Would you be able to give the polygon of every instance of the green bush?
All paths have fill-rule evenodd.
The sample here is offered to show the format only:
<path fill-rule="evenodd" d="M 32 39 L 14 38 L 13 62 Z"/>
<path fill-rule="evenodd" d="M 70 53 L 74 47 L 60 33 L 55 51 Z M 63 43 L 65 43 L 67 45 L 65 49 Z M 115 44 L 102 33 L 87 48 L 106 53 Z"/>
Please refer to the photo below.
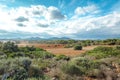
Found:
<path fill-rule="evenodd" d="M 82 74 L 79 68 L 79 67 L 76 66 L 76 65 L 69 63 L 65 64 L 63 64 L 61 68 L 62 71 L 67 74 L 72 75 L 78 75 Z"/>
<path fill-rule="evenodd" d="M 52 58 L 56 55 L 54 55 L 48 52 L 44 51 L 31 51 L 29 52 L 19 52 L 7 53 L 7 55 L 9 58 L 22 57 L 36 58 L 42 58 L 47 59 L 48 58 Z"/>
<path fill-rule="evenodd" d="M 33 56 L 35 58 L 44 58 L 42 59 L 53 58 L 54 56 L 54 55 L 48 52 L 44 51 L 32 51 L 28 53 Z"/>
<path fill-rule="evenodd" d="M 78 58 L 74 58 L 69 62 L 65 64 L 63 64 L 63 66 L 61 68 L 62 71 L 67 74 L 74 75 L 80 75 L 78 76 L 82 75 L 80 76 L 84 75 L 89 74 L 87 73 L 93 69 L 97 68 L 99 65 L 99 63 L 97 62 L 95 62 L 91 60 L 89 60 L 83 57 L 76 57 Z M 97 67 L 96 68 L 96 66 L 97 66 Z"/>
<path fill-rule="evenodd" d="M 58 60 L 67 60 L 71 59 L 67 56 L 63 55 L 59 55 L 55 57 L 57 61 Z"/>
<path fill-rule="evenodd" d="M 120 46 L 116 46 L 115 49 L 120 50 Z"/>
<path fill-rule="evenodd" d="M 47 61 L 45 59 L 45 61 L 42 59 L 38 60 L 40 59 L 32 59 L 25 57 L 18 57 L 20 58 L 15 58 L 1 59 L 0 62 L 0 75 L 3 75 L 7 73 L 10 74 L 7 78 L 9 78 L 6 80 L 27 80 L 27 78 L 32 78 L 30 77 L 35 78 L 38 80 L 41 79 L 39 80 L 44 80 L 44 78 L 46 78 L 44 74 L 43 73 L 43 67 L 45 68 L 49 65 Z"/>
<path fill-rule="evenodd" d="M 2 51 L 7 52 L 15 52 L 19 51 L 17 44 L 16 46 L 15 43 L 9 41 L 5 43 L 2 45 Z"/>
<path fill-rule="evenodd" d="M 15 52 L 11 53 L 7 53 L 7 56 L 11 58 L 20 57 L 25 57 L 25 53 L 21 52 Z"/>
<path fill-rule="evenodd" d="M 93 56 L 97 59 L 105 58 L 110 57 L 115 57 L 113 56 L 117 57 L 120 56 L 120 50 L 117 49 L 112 47 L 105 47 L 99 46 L 101 47 L 97 47 L 94 49 L 85 53 L 84 56 Z"/>
<path fill-rule="evenodd" d="M 19 51 L 21 52 L 25 52 L 36 51 L 47 51 L 41 48 L 36 48 L 33 46 L 30 47 L 28 46 L 24 47 L 19 47 Z"/>
<path fill-rule="evenodd" d="M 74 50 L 82 50 L 82 46 L 80 45 L 76 45 L 75 47 L 74 45 Z"/>
<path fill-rule="evenodd" d="M 112 51 L 113 49 L 114 48 L 110 47 L 98 46 L 100 47 L 96 47 L 94 50 L 94 51 L 98 51 L 103 52 Z"/>
<path fill-rule="evenodd" d="M 28 78 L 28 74 L 26 70 L 24 69 L 17 69 L 15 73 L 12 78 L 14 80 L 24 80 Z"/>
<path fill-rule="evenodd" d="M 39 78 L 31 77 L 25 80 L 51 80 L 51 78 L 49 76 L 43 75 L 43 77 L 37 77 Z"/>
<path fill-rule="evenodd" d="M 43 77 L 44 74 L 43 73 L 41 69 L 37 67 L 31 66 L 28 71 L 28 76 L 31 77 L 32 77 L 36 78 Z"/>
<path fill-rule="evenodd" d="M 32 60 L 26 59 L 25 58 L 22 62 L 22 65 L 27 72 L 32 62 L 30 61 Z"/>
<path fill-rule="evenodd" d="M 49 67 L 53 66 L 55 63 L 56 65 L 56 61 L 53 60 L 55 59 L 47 59 L 37 58 L 39 59 L 35 59 L 32 61 L 32 65 L 35 65 L 33 66 L 40 68 L 38 69 L 44 70 Z M 52 68 L 53 68 L 54 67 L 52 67 Z"/>

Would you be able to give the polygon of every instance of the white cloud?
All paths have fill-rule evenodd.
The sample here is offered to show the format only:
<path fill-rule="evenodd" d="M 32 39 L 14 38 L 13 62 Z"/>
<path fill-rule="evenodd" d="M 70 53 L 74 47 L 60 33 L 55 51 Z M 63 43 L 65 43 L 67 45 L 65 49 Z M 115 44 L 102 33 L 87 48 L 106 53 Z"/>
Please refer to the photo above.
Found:
<path fill-rule="evenodd" d="M 74 37 L 89 36 L 105 35 L 120 35 L 120 31 L 119 33 L 120 27 L 120 14 L 119 12 L 115 12 L 102 16 L 96 17 L 92 15 L 99 11 L 99 9 L 95 6 L 94 5 L 83 7 L 79 7 L 74 10 L 75 14 L 70 18 L 66 20 L 65 19 L 66 17 L 61 12 L 58 8 L 52 6 L 48 7 L 38 5 L 36 6 L 27 7 L 23 7 L 8 9 L 6 6 L 0 7 L 0 30 L 4 30 L 10 32 L 24 32 L 34 34 L 41 34 L 55 36 L 59 36 L 64 37 L 62 36 L 71 37 L 71 36 Z M 86 15 L 84 14 L 89 14 L 89 15 L 82 17 L 78 16 L 81 15 Z"/>
<path fill-rule="evenodd" d="M 61 22 L 62 23 L 56 23 L 57 26 L 58 24 L 57 28 L 54 29 L 54 32 L 50 33 L 53 35 L 58 35 L 58 36 L 60 35 L 65 36 L 63 35 L 69 36 L 73 35 L 77 37 L 79 37 L 77 36 L 78 34 L 80 38 L 81 37 L 84 36 L 84 37 L 88 35 L 90 37 L 99 36 L 108 37 L 111 35 L 120 35 L 119 29 L 120 31 L 120 25 L 117 24 L 120 24 L 120 13 L 117 13 L 115 12 L 104 16 L 96 17 L 89 16 L 80 18 L 73 19 Z M 57 34 L 54 34 L 55 33 Z"/>
<path fill-rule="evenodd" d="M 55 20 L 53 19 L 58 20 L 60 19 L 60 20 L 65 18 L 64 14 L 63 16 L 62 13 L 55 7 L 49 7 L 48 10 L 47 14 L 45 15 L 47 15 L 46 18 L 46 19 L 51 20 Z"/>
<path fill-rule="evenodd" d="M 17 18 L 16 17 L 15 21 L 20 22 L 30 21 L 29 20 L 29 19 L 22 16 L 21 16 Z"/>
<path fill-rule="evenodd" d="M 90 6 L 81 7 L 77 7 L 75 11 L 75 14 L 78 15 L 93 14 L 100 12 L 98 11 L 98 7 L 94 5 L 88 5 Z"/>
<path fill-rule="evenodd" d="M 14 31 L 20 31 L 35 32 L 35 33 L 38 32 L 43 32 L 44 30 L 42 31 L 43 26 L 46 27 L 53 23 L 57 20 L 58 21 L 62 19 L 64 19 L 64 15 L 62 15 L 62 14 L 59 10 L 58 8 L 54 7 L 50 6 L 52 7 L 46 7 L 41 5 L 28 7 L 21 7 L 9 9 L 8 8 L 2 5 L 0 5 L 4 7 L 1 7 L 0 10 L 1 13 L 0 14 L 1 19 L 0 20 L 0 26 L 3 26 L 1 27 L 0 28 L 1 30 Z M 24 26 L 26 27 L 23 27 Z"/>

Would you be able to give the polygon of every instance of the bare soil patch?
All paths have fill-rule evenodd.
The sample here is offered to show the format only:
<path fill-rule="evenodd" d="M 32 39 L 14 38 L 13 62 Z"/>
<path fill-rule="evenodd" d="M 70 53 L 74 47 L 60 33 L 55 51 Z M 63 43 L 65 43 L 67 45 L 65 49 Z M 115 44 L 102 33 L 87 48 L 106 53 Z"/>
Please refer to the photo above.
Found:
<path fill-rule="evenodd" d="M 91 50 L 95 48 L 97 46 L 89 46 L 87 47 L 83 47 L 83 49 L 81 50 L 75 50 L 72 48 L 58 48 L 46 49 L 47 51 L 52 53 L 56 55 L 60 55 L 63 54 L 67 56 L 76 56 L 89 50 Z"/>
<path fill-rule="evenodd" d="M 18 44 L 19 47 L 29 46 L 33 46 L 45 49 L 46 50 L 51 53 L 55 54 L 56 55 L 61 55 L 62 54 L 68 56 L 75 56 L 85 52 L 89 50 L 91 50 L 95 48 L 97 46 L 91 46 L 83 47 L 83 49 L 81 50 L 75 50 L 72 48 L 63 48 L 66 46 L 63 44 L 35 44 L 37 43 L 33 44 L 29 44 L 25 43 L 27 44 L 23 43 L 25 44 Z"/>

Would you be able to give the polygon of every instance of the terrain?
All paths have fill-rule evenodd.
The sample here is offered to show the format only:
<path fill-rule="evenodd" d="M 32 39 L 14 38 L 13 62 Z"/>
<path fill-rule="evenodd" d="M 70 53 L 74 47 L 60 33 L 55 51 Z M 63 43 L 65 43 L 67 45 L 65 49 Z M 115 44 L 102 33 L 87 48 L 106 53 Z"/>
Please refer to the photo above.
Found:
<path fill-rule="evenodd" d="M 20 41 L 22 42 L 14 41 L 0 42 L 0 79 L 3 80 L 120 80 L 120 39 L 109 39 L 107 40 L 64 40 L 44 41 Z"/>

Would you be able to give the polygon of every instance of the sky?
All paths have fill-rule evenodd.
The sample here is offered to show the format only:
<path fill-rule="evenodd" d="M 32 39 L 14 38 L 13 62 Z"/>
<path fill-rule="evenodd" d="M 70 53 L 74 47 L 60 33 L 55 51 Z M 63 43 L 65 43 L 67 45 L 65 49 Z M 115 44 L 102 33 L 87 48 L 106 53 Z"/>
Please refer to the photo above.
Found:
<path fill-rule="evenodd" d="M 120 0 L 0 0 L 0 39 L 6 39 L 21 38 L 38 37 L 42 38 L 61 37 L 65 37 L 73 39 L 99 39 L 116 38 L 120 38 Z"/>

